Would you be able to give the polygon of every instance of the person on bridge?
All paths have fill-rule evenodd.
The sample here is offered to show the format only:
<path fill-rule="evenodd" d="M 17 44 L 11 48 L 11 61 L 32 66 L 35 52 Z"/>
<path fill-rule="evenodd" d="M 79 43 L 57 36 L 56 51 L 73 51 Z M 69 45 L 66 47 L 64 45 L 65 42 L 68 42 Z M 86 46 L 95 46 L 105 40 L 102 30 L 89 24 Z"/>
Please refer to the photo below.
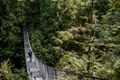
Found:
<path fill-rule="evenodd" d="M 32 51 L 33 50 L 29 49 L 28 54 L 30 59 L 30 63 L 32 60 Z"/>

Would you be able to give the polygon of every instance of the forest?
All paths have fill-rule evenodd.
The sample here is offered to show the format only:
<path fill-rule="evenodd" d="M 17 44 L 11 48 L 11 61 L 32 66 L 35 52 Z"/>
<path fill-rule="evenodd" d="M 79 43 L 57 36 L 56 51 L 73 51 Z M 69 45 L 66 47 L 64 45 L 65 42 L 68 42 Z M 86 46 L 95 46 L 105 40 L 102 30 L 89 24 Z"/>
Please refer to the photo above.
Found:
<path fill-rule="evenodd" d="M 120 0 L 0 0 L 0 80 L 29 80 L 28 75 L 26 69 L 25 54 L 24 50 L 23 31 L 23 27 L 27 28 L 29 32 L 30 42 L 33 50 L 38 59 L 42 59 L 45 63 L 45 64 L 58 70 L 64 72 L 60 75 L 58 80 L 120 80 L 120 23 Z"/>

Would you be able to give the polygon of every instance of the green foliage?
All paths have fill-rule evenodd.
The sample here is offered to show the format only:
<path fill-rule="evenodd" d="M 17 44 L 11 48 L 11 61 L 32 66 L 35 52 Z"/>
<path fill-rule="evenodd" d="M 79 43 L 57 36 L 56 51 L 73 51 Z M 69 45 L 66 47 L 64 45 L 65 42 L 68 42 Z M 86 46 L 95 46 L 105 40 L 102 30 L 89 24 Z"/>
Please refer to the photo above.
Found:
<path fill-rule="evenodd" d="M 36 14 L 36 18 L 33 19 L 36 21 L 39 21 L 37 26 L 35 21 L 33 24 L 38 28 L 34 28 L 34 31 L 31 31 L 32 36 L 31 37 L 31 41 L 33 48 L 39 57 L 40 56 L 45 60 L 47 64 L 58 67 L 56 68 L 65 71 L 63 80 L 77 80 L 79 76 L 73 75 L 76 74 L 78 75 L 86 73 L 91 76 L 92 76 L 94 72 L 96 76 L 102 78 L 110 79 L 114 80 L 118 80 L 119 71 L 118 73 L 117 70 L 119 69 L 114 66 L 114 62 L 116 66 L 120 66 L 118 61 L 120 60 L 117 58 L 119 55 L 120 50 L 120 46 L 119 37 L 120 37 L 119 32 L 119 14 L 118 9 L 112 10 L 111 11 L 112 8 L 110 4 L 115 4 L 110 2 L 112 1 L 107 0 L 103 0 L 95 1 L 94 5 L 95 13 L 99 23 L 94 24 L 94 25 L 89 23 L 89 18 L 91 15 L 91 8 L 92 6 L 90 1 L 86 0 L 65 0 L 67 1 L 61 0 L 43 0 L 45 1 L 38 2 L 38 7 L 40 7 L 38 14 Z M 71 70 L 72 73 L 68 74 Z M 41 14 L 40 16 L 38 15 Z M 36 33 L 37 30 L 37 35 Z"/>
<path fill-rule="evenodd" d="M 73 39 L 73 35 L 69 32 L 65 31 L 61 31 L 57 32 L 57 37 L 63 41 L 67 41 L 71 39 Z"/>
<path fill-rule="evenodd" d="M 12 66 L 9 60 L 2 62 L 0 66 L 0 78 L 1 80 L 16 80 L 17 79 L 17 80 L 26 80 L 27 78 L 26 78 L 26 74 L 25 72 L 24 69 L 20 71 L 16 71 L 16 73 L 14 73 L 12 72 Z M 17 73 L 17 74 L 16 74 Z"/>
<path fill-rule="evenodd" d="M 11 66 L 9 62 L 8 61 L 4 61 L 6 62 L 1 63 L 0 72 L 2 73 L 1 76 L 2 74 L 1 79 L 2 77 L 3 75 L 3 79 L 8 80 L 13 80 L 12 75 Z"/>
<path fill-rule="evenodd" d="M 38 57 L 44 61 L 44 62 L 50 66 L 53 66 L 58 69 L 64 71 L 63 78 L 62 76 L 60 80 L 79 80 L 79 75 L 84 75 L 84 76 L 88 75 L 92 77 L 95 72 L 96 77 L 104 78 L 110 80 L 119 80 L 120 72 L 120 36 L 120 4 L 119 0 L 94 0 L 93 6 L 91 0 L 36 0 L 32 2 L 28 0 L 14 0 L 10 1 L 6 0 L 1 0 L 0 3 L 0 44 L 0 57 L 1 61 L 8 59 L 13 51 L 17 50 L 21 50 L 17 52 L 23 54 L 21 56 L 23 60 L 23 55 L 24 55 L 22 49 L 21 36 L 22 28 L 26 23 L 26 27 L 30 29 L 30 41 L 32 45 L 32 47 Z M 27 80 L 26 79 L 26 74 L 24 70 L 25 69 L 18 71 L 15 69 L 12 70 L 17 72 L 12 72 L 10 68 L 12 68 L 6 63 L 4 63 L 2 68 L 4 68 L 10 72 L 11 73 L 5 74 L 5 77 L 8 76 L 7 78 L 11 77 L 11 75 L 15 77 L 13 79 Z M 91 24 L 93 21 L 97 23 L 95 24 Z M 20 75 L 18 75 L 14 73 L 18 73 Z M 89 78 L 85 77 L 85 80 Z M 90 80 L 92 80 L 91 77 Z"/>
<path fill-rule="evenodd" d="M 19 67 L 19 68 L 23 68 L 24 66 L 24 64 L 22 63 L 26 62 L 22 59 L 24 58 L 22 42 L 22 37 L 21 33 L 23 24 L 24 26 L 25 18 L 26 18 L 25 15 L 25 10 L 24 12 L 25 7 L 25 3 L 24 1 L 20 2 L 16 0 L 10 0 L 12 1 L 4 0 L 0 0 L 0 24 L 1 22 L 0 27 L 0 57 L 1 69 L 4 70 L 3 72 L 5 79 L 6 80 L 16 80 L 14 76 L 13 70 L 17 68 L 18 68 L 18 66 L 13 66 L 16 60 L 11 60 L 12 59 L 14 59 L 10 57 L 14 54 L 13 53 L 19 54 L 19 57 L 21 61 L 19 61 Z M 15 72 L 16 76 L 20 75 L 20 73 Z M 9 59 L 10 59 L 10 60 L 9 62 L 5 60 Z M 22 76 L 19 76 L 19 80 L 21 77 Z M 26 80 L 24 79 L 26 78 L 22 79 L 20 80 Z M 26 76 L 25 73 L 24 76 Z M 10 69 L 13 68 L 12 70 Z M 22 72 L 21 74 L 23 74 Z M 12 64 L 9 64 L 10 63 Z"/>
<path fill-rule="evenodd" d="M 94 8 L 95 8 L 97 12 L 95 13 L 97 14 L 99 19 L 104 15 L 106 14 L 110 7 L 110 5 L 109 5 L 111 0 L 95 0 L 95 3 Z"/>

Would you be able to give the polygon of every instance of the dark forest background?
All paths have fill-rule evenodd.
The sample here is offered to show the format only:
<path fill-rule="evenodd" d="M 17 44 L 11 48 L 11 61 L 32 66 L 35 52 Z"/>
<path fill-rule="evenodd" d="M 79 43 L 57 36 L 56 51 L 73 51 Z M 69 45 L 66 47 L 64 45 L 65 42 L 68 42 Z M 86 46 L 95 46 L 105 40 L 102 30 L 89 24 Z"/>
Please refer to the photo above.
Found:
<path fill-rule="evenodd" d="M 29 30 L 30 41 L 33 49 L 37 57 L 43 60 L 46 64 L 64 72 L 59 78 L 59 80 L 80 80 L 84 76 L 84 80 L 93 80 L 93 75 L 101 79 L 112 80 L 120 80 L 120 0 L 36 0 L 32 1 L 26 0 L 0 0 L 0 65 L 0 80 L 4 79 L 5 80 L 27 80 L 27 75 L 26 71 L 24 54 L 23 41 L 22 28 L 26 26 Z"/>

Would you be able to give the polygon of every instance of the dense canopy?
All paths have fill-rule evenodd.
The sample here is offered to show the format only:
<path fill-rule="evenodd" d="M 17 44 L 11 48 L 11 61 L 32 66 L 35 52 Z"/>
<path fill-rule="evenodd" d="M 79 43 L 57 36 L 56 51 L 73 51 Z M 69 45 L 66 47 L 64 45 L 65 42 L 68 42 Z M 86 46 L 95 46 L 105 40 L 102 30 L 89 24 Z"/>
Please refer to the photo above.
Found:
<path fill-rule="evenodd" d="M 60 71 L 63 71 L 63 74 L 60 75 L 58 80 L 95 80 L 95 78 L 98 80 L 120 80 L 120 0 L 0 0 L 0 65 L 0 80 L 3 78 L 3 80 L 27 80 L 27 74 L 26 72 L 24 52 L 22 31 L 23 27 L 27 27 L 29 31 L 30 41 L 33 49 L 35 53 L 38 58 L 43 60 L 46 64 Z"/>

